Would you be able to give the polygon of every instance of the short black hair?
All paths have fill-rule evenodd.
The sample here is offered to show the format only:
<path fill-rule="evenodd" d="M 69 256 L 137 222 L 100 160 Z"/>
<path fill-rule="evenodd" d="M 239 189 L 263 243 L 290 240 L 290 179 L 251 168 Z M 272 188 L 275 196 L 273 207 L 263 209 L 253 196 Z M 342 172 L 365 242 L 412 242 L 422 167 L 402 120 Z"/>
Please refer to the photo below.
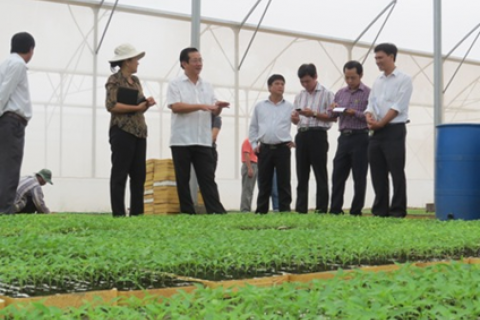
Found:
<path fill-rule="evenodd" d="M 21 33 L 17 33 L 12 37 L 11 42 L 11 53 L 18 53 L 25 54 L 35 47 L 35 41 L 32 35 L 26 32 L 19 32 Z"/>
<path fill-rule="evenodd" d="M 317 76 L 317 73 L 316 66 L 312 63 L 308 64 L 302 64 L 299 68 L 297 74 L 300 79 L 306 76 L 309 76 L 313 78 Z"/>
<path fill-rule="evenodd" d="M 386 53 L 388 55 L 393 55 L 394 61 L 396 60 L 396 56 L 398 51 L 397 47 L 394 44 L 390 43 L 380 43 L 382 44 L 378 44 L 374 49 L 374 52 L 377 53 L 377 52 L 382 51 Z"/>
<path fill-rule="evenodd" d="M 270 87 L 274 82 L 278 80 L 282 80 L 285 84 L 285 79 L 282 75 L 278 74 L 274 74 L 270 76 L 267 81 L 268 86 Z"/>
<path fill-rule="evenodd" d="M 180 59 L 180 65 L 183 70 L 182 62 L 190 63 L 189 62 L 189 54 L 193 52 L 199 52 L 197 48 L 191 47 L 187 47 L 189 48 L 186 48 L 181 51 L 179 61 Z"/>
<path fill-rule="evenodd" d="M 353 60 L 351 60 L 346 63 L 343 68 L 343 72 L 345 72 L 347 68 L 348 69 L 356 69 L 358 75 L 362 75 L 363 73 L 363 67 L 361 63 L 357 61 Z"/>

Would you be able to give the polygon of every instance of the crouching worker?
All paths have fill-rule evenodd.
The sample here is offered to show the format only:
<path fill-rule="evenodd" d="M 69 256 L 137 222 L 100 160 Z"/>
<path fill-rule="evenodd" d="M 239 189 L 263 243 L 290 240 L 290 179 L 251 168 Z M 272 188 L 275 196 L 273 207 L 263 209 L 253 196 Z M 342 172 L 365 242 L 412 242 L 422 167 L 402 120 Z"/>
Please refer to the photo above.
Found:
<path fill-rule="evenodd" d="M 33 176 L 21 177 L 17 190 L 14 206 L 16 213 L 50 213 L 49 209 L 46 205 L 44 199 L 44 195 L 41 187 L 45 185 L 47 182 L 53 185 L 51 180 L 52 176 L 51 171 L 47 169 L 42 169 Z"/>

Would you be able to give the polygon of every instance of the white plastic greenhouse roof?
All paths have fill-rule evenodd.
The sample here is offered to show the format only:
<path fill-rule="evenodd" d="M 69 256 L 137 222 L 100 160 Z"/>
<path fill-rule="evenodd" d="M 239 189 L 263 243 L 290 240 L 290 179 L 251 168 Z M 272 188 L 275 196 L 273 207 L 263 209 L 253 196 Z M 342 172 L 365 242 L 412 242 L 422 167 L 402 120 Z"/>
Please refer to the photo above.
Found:
<path fill-rule="evenodd" d="M 401 48 L 421 52 L 431 53 L 433 49 L 433 0 L 370 0 L 366 1 L 348 0 L 272 0 L 265 15 L 262 26 L 296 32 L 312 34 L 318 36 L 350 40 L 356 39 L 365 28 L 392 2 L 397 2 L 382 32 L 376 42 L 392 42 Z M 480 1 L 472 0 L 442 0 L 443 51 L 447 52 L 474 27 L 479 23 Z M 256 7 L 246 22 L 256 25 L 264 12 L 269 0 L 201 0 L 201 14 L 203 18 L 210 18 L 240 23 L 248 14 L 251 9 Z M 118 5 L 127 6 L 191 15 L 191 0 L 160 1 L 156 0 L 119 0 Z M 388 9 L 360 40 L 369 43 L 374 41 L 379 29 L 388 14 Z M 474 33 L 471 38 L 454 53 L 458 56 L 463 56 L 475 35 Z M 480 60 L 480 45 L 476 45 L 468 56 L 475 60 Z M 103 4 L 114 4 L 116 0 L 105 0 Z M 89 0 L 86 2 L 101 3 L 103 0 Z"/>
<path fill-rule="evenodd" d="M 295 73 L 299 65 L 306 62 L 317 64 L 320 82 L 334 92 L 344 86 L 342 65 L 350 59 L 365 60 L 363 82 L 370 86 L 379 73 L 369 49 L 377 36 L 376 42 L 393 42 L 400 48 L 397 66 L 413 77 L 414 90 L 410 106 L 407 142 L 407 172 L 409 205 L 418 207 L 433 202 L 434 169 L 433 64 L 433 0 L 367 0 L 202 0 L 201 52 L 205 62 L 202 75 L 214 85 L 218 98 L 231 102 L 231 108 L 222 113 L 224 125 L 218 139 L 219 163 L 216 175 L 225 207 L 233 210 L 238 208 L 240 197 L 240 146 L 247 133 L 251 111 L 256 102 L 267 95 L 265 81 L 271 73 L 280 73 L 286 76 L 286 99 L 292 100 L 301 87 Z M 140 65 L 138 75 L 146 92 L 156 98 L 158 106 L 149 111 L 147 119 L 149 131 L 147 158 L 169 158 L 170 118 L 171 112 L 166 106 L 165 95 L 169 80 L 182 72 L 177 61 L 180 50 L 190 45 L 191 18 L 190 14 L 191 0 L 119 0 L 116 9 L 114 0 L 0 0 L 0 11 L 17 18 L 0 20 L 0 61 L 8 55 L 11 35 L 20 31 L 32 32 L 37 42 L 34 56 L 28 67 L 34 115 L 27 129 L 25 153 L 21 174 L 28 174 L 44 167 L 52 170 L 56 181 L 55 186 L 44 190 L 54 211 L 109 211 L 108 179 L 110 170 L 110 147 L 108 141 L 109 114 L 105 109 L 105 80 L 111 73 L 107 61 L 120 43 L 129 42 L 147 53 Z M 456 75 L 444 96 L 445 122 L 480 123 L 480 112 L 477 106 L 480 98 L 480 44 L 472 44 L 478 33 L 476 29 L 443 64 L 445 84 Z M 443 0 L 443 50 L 445 54 L 478 24 L 477 14 L 480 10 L 480 1 L 466 0 Z M 336 148 L 337 126 L 329 131 L 329 173 Z M 385 11 L 354 46 L 355 40 L 382 11 Z M 292 188 L 296 186 L 295 162 L 292 158 Z M 264 18 L 249 51 L 249 44 L 264 13 Z M 373 192 L 370 185 L 367 194 L 367 204 L 371 203 Z M 247 51 L 247 55 L 240 71 L 237 64 Z M 241 23 L 258 2 L 242 29 Z M 460 61 L 472 47 L 464 64 L 460 67 Z M 351 196 L 350 185 L 346 191 L 346 199 Z"/>

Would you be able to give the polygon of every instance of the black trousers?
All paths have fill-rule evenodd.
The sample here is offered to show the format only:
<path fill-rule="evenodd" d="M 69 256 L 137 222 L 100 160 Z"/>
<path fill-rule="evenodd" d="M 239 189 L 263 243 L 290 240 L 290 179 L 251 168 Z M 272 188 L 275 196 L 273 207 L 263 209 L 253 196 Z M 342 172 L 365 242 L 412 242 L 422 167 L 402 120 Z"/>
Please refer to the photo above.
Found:
<path fill-rule="evenodd" d="M 218 189 L 215 179 L 215 162 L 212 150 L 212 147 L 200 146 L 172 146 L 171 149 L 176 178 L 177 188 L 180 204 L 180 209 L 182 213 L 194 214 L 196 213 L 189 186 L 190 174 L 190 170 L 192 163 L 196 173 L 199 187 L 203 197 L 207 213 L 213 213 L 222 214 L 226 212 L 220 200 Z"/>
<path fill-rule="evenodd" d="M 346 181 L 351 170 L 354 182 L 354 194 L 351 205 L 350 214 L 355 215 L 361 215 L 364 206 L 367 182 L 368 160 L 368 145 L 369 141 L 368 132 L 360 132 L 349 134 L 341 134 L 338 139 L 337 149 L 333 163 L 332 186 L 332 195 L 330 213 L 338 214 L 343 213 L 344 193 Z"/>
<path fill-rule="evenodd" d="M 126 216 L 125 203 L 125 192 L 127 177 L 130 179 L 130 216 L 140 215 L 144 213 L 144 187 L 146 175 L 146 139 L 137 137 L 124 131 L 116 126 L 110 127 L 110 140 L 112 155 L 111 159 L 112 163 L 110 182 L 110 192 L 112 212 L 113 216 Z"/>
<path fill-rule="evenodd" d="M 290 182 L 291 176 L 291 151 L 285 142 L 278 145 L 271 145 L 261 144 L 260 148 L 260 152 L 258 156 L 258 185 L 259 191 L 257 199 L 257 206 L 256 213 L 267 213 L 269 209 L 269 199 L 272 191 L 272 187 L 274 170 L 276 169 L 277 177 L 277 182 L 279 198 L 279 212 L 290 212 L 292 199 L 291 194 L 291 186 Z"/>
<path fill-rule="evenodd" d="M 27 200 L 25 206 L 25 207 L 20 210 L 20 213 L 29 213 L 29 214 L 33 213 L 37 213 L 38 210 L 34 202 L 33 201 L 32 196 L 28 195 L 27 196 Z"/>
<path fill-rule="evenodd" d="M 26 123 L 6 113 L 0 117 L 0 213 L 5 213 L 9 214 L 14 213 L 14 203 L 17 189 L 20 178 L 20 173 L 24 150 L 24 142 Z"/>
<path fill-rule="evenodd" d="M 309 187 L 310 167 L 312 167 L 315 175 L 317 187 L 316 194 L 316 212 L 326 213 L 328 209 L 329 194 L 328 187 L 327 162 L 327 154 L 329 146 L 327 138 L 327 132 L 322 130 L 310 130 L 302 132 L 300 130 L 295 137 L 296 149 L 296 166 L 298 183 L 297 188 L 297 192 L 296 211 L 300 213 L 308 213 L 308 199 Z"/>
<path fill-rule="evenodd" d="M 375 194 L 375 199 L 372 208 L 372 214 L 379 216 L 405 217 L 407 213 L 406 178 L 404 170 L 405 166 L 405 158 L 406 148 L 405 144 L 406 134 L 406 129 L 405 124 L 392 124 L 374 132 L 370 139 L 368 151 L 372 181 Z M 389 191 L 389 174 L 391 175 L 393 188 L 393 195 L 391 205 L 389 205 L 390 194 Z"/>

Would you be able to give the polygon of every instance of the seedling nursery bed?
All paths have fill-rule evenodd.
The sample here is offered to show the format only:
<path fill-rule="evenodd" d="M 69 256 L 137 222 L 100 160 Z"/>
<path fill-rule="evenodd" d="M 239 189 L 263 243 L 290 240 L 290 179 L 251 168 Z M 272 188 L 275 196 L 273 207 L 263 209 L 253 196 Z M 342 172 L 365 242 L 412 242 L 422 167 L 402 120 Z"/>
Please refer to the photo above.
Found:
<path fill-rule="evenodd" d="M 313 273 L 396 263 L 424 262 L 478 257 L 480 248 L 480 226 L 478 222 L 422 220 L 406 220 L 374 218 L 359 218 L 344 216 L 302 215 L 288 214 L 270 215 L 235 214 L 220 216 L 150 216 L 127 219 L 116 219 L 103 215 L 73 214 L 0 216 L 0 295 L 16 298 L 45 296 L 63 293 L 77 293 L 113 289 L 124 291 L 190 287 L 196 283 L 224 282 L 268 277 L 285 280 L 285 275 Z"/>

